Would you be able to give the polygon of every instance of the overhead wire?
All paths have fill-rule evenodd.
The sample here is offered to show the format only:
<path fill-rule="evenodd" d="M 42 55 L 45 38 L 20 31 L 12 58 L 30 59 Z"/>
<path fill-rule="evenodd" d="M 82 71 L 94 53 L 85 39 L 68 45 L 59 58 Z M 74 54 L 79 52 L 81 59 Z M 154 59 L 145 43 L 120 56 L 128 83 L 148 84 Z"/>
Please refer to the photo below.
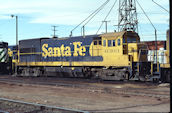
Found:
<path fill-rule="evenodd" d="M 84 26 L 90 22 L 101 10 L 102 9 L 106 6 L 105 5 L 93 15 L 83 26 Z"/>
<path fill-rule="evenodd" d="M 147 18 L 155 30 L 156 28 L 155 27 L 146 13 L 138 1 L 136 0 L 136 1 L 143 12 L 144 14 Z"/>
<path fill-rule="evenodd" d="M 117 0 L 114 2 L 114 3 L 106 16 L 103 21 L 107 21 L 106 20 L 107 18 L 111 12 L 115 5 L 117 1 Z M 98 31 L 96 33 L 97 35 L 98 33 L 101 28 L 103 24 L 103 22 L 102 23 L 98 29 Z"/>
<path fill-rule="evenodd" d="M 148 14 L 158 14 L 156 15 L 161 14 L 166 14 L 166 13 L 154 12 L 145 12 Z M 139 14 L 143 14 L 145 13 L 139 12 L 137 13 Z"/>
<path fill-rule="evenodd" d="M 151 1 L 153 2 L 163 9 L 167 12 L 169 13 L 169 11 L 157 3 L 153 0 Z"/>
<path fill-rule="evenodd" d="M 91 16 L 93 17 L 89 17 L 91 18 L 81 27 L 81 34 L 82 36 L 82 32 L 83 30 L 83 35 L 85 35 L 85 27 L 97 14 L 104 8 L 106 4 L 104 6 L 100 8 L 97 12 L 94 12 L 96 13 Z"/>
<path fill-rule="evenodd" d="M 82 24 L 92 16 L 94 16 L 94 14 L 100 11 L 110 0 L 108 0 L 104 3 L 97 9 L 92 13 L 85 19 L 79 24 L 74 28 L 71 30 L 71 32 L 70 36 L 72 36 L 72 32 Z"/>

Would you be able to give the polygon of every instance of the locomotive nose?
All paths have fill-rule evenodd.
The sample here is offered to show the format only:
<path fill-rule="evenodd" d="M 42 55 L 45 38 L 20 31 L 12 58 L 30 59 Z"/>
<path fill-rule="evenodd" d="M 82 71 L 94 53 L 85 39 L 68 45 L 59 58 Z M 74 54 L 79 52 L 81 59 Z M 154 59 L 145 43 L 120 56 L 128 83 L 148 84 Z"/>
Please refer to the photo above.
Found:
<path fill-rule="evenodd" d="M 128 46 L 128 54 L 133 57 L 133 61 L 136 62 L 146 62 L 147 60 L 147 54 L 148 50 L 146 45 L 143 43 L 129 43 Z"/>

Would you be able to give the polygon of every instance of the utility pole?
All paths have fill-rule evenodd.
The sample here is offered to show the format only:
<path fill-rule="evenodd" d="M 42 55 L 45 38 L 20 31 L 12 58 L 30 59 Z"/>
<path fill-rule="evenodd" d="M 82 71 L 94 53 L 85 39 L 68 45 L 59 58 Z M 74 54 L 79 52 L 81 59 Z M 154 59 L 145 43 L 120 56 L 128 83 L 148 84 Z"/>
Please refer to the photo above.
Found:
<path fill-rule="evenodd" d="M 119 0 L 119 8 L 118 23 L 118 29 L 119 33 L 121 31 L 127 30 L 125 31 L 135 31 L 137 30 L 138 32 L 138 22 L 136 8 L 136 1 L 134 0 Z"/>
<path fill-rule="evenodd" d="M 18 46 L 18 16 L 12 15 L 11 14 L 12 19 L 14 16 L 16 19 L 16 46 Z"/>
<path fill-rule="evenodd" d="M 54 33 L 53 38 L 57 38 L 56 33 L 57 29 L 56 31 L 56 27 L 59 27 L 57 26 L 51 26 L 53 27 L 53 31 Z"/>
<path fill-rule="evenodd" d="M 169 11 L 159 4 L 153 0 L 151 1 L 153 2 L 157 5 L 163 9 L 168 13 L 169 13 Z M 156 42 L 155 47 L 156 45 L 156 51 L 157 49 L 157 42 Z M 156 59 L 157 61 L 157 57 L 156 55 Z M 170 5 L 170 0 L 169 3 Z M 155 40 L 156 41 L 157 41 L 157 39 Z M 169 7 L 170 7 L 170 6 L 169 5 Z M 169 23 L 169 25 L 170 25 L 170 24 Z M 156 53 L 157 55 L 157 52 Z"/>
<path fill-rule="evenodd" d="M 101 21 L 105 23 L 105 33 L 107 33 L 107 23 L 111 21 Z"/>
<path fill-rule="evenodd" d="M 83 34 L 83 38 L 85 38 L 85 26 L 82 26 L 81 31 L 81 37 Z"/>
<path fill-rule="evenodd" d="M 19 63 L 19 52 L 20 54 L 19 49 L 18 36 L 18 16 L 16 15 L 11 15 L 12 18 L 14 18 L 15 16 L 16 20 L 16 49 L 17 53 L 16 58 L 16 62 Z M 17 76 L 17 63 L 15 66 L 15 73 Z"/>
<path fill-rule="evenodd" d="M 159 72 L 159 65 L 157 54 L 158 55 L 157 49 L 158 51 L 157 44 L 157 31 L 155 27 L 146 13 L 137 0 L 136 0 L 137 2 L 144 14 L 147 18 L 154 29 L 155 31 L 155 57 L 156 61 L 155 59 L 157 66 L 157 72 Z"/>
<path fill-rule="evenodd" d="M 172 56 L 171 48 L 172 47 L 171 44 L 172 44 L 171 40 L 169 35 L 169 62 L 170 62 L 170 67 L 172 67 L 172 60 L 170 59 L 170 56 Z M 172 95 L 172 76 L 171 76 L 171 68 L 170 68 L 170 95 Z M 172 112 L 172 98 L 170 98 L 170 112 Z M 169 7 L 170 9 L 169 10 L 171 11 L 171 7 L 170 7 L 172 4 L 171 4 L 171 0 L 169 0 Z M 169 28 L 171 28 L 171 17 L 169 22 Z M 171 29 L 169 29 L 169 33 L 171 32 Z M 169 34 L 170 35 L 170 34 Z"/>

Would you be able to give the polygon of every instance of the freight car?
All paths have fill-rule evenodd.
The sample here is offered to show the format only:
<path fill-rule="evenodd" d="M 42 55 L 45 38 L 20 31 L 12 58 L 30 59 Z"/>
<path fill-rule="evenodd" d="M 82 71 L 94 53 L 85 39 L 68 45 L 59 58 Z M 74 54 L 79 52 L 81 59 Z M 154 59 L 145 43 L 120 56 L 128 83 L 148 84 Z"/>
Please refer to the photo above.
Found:
<path fill-rule="evenodd" d="M 116 32 L 97 35 L 82 36 L 63 38 L 44 38 L 23 40 L 19 41 L 19 50 L 18 59 L 16 63 L 17 68 L 16 75 L 23 76 L 51 76 L 49 75 L 61 76 L 76 77 L 99 78 L 107 80 L 127 80 L 131 79 L 136 80 L 150 80 L 152 76 L 150 70 L 151 72 L 151 63 L 147 61 L 147 48 L 145 44 L 141 43 L 139 36 L 136 32 L 130 31 L 123 31 L 121 32 Z"/>

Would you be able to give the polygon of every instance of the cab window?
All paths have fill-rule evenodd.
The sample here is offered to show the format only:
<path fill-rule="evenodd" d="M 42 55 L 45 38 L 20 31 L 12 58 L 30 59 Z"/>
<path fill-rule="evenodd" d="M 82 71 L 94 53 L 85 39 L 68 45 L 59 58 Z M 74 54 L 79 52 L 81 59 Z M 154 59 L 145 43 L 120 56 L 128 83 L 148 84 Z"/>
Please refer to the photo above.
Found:
<path fill-rule="evenodd" d="M 115 46 L 115 40 L 112 40 L 112 46 Z"/>
<path fill-rule="evenodd" d="M 108 40 L 108 47 L 111 47 L 111 40 Z"/>
<path fill-rule="evenodd" d="M 106 40 L 103 40 L 103 45 L 105 48 L 106 44 Z"/>
<path fill-rule="evenodd" d="M 128 37 L 127 38 L 127 43 L 136 43 L 137 42 L 136 38 Z"/>
<path fill-rule="evenodd" d="M 94 45 L 97 45 L 97 41 L 94 41 Z"/>
<path fill-rule="evenodd" d="M 102 41 L 100 39 L 99 44 L 100 45 L 102 45 Z"/>
<path fill-rule="evenodd" d="M 120 39 L 118 39 L 118 46 L 122 45 L 121 44 Z"/>
<path fill-rule="evenodd" d="M 127 43 L 124 37 L 123 39 L 123 43 Z"/>

